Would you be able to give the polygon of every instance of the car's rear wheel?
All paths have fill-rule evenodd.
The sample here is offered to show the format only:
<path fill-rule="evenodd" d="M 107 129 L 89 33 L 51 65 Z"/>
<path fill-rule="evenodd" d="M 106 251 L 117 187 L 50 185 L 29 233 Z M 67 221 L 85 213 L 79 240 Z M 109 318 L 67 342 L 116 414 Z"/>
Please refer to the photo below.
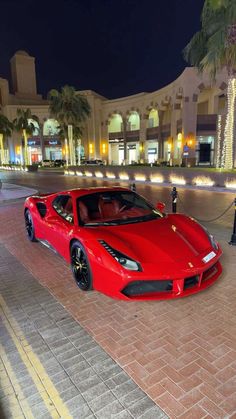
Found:
<path fill-rule="evenodd" d="M 81 244 L 77 241 L 76 241 L 72 244 L 71 249 L 71 266 L 74 278 L 75 278 L 76 283 L 81 290 L 86 291 L 91 290 L 92 288 L 92 275 L 91 270 L 87 256 L 85 250 Z"/>
<path fill-rule="evenodd" d="M 36 242 L 37 240 L 35 236 L 35 230 L 33 221 L 32 216 L 29 210 L 30 209 L 26 209 L 24 216 L 25 218 L 25 226 L 28 239 L 33 242 Z"/>

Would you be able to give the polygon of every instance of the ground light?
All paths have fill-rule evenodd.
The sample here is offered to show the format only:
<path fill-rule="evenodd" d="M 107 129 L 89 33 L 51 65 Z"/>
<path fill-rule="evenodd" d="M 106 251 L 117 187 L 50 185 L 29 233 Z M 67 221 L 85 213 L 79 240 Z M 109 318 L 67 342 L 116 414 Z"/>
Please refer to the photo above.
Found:
<path fill-rule="evenodd" d="M 197 185 L 198 186 L 202 186 L 209 187 L 213 186 L 215 182 L 210 178 L 206 176 L 199 176 L 195 177 L 192 181 L 192 183 Z"/>

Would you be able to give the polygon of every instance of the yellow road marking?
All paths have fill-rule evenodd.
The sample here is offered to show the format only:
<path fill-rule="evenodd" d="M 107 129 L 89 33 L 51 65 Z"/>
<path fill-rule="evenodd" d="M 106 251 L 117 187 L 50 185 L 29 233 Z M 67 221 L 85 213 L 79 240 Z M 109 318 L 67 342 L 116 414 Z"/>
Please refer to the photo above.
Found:
<path fill-rule="evenodd" d="M 6 368 L 8 375 L 10 379 L 10 388 L 13 389 L 14 387 L 15 392 L 19 398 L 24 398 L 25 400 L 26 409 L 23 410 L 27 410 L 28 416 L 29 419 L 31 418 L 33 419 L 34 417 L 27 401 L 24 396 L 20 386 L 18 383 L 17 379 L 13 370 L 10 363 L 6 364 Z M 8 387 L 2 388 L 5 395 L 6 396 L 10 395 L 9 394 L 9 385 Z M 6 353 L 2 345 L 0 345 L 1 357 L 3 353 L 4 354 L 6 355 Z M 21 408 L 22 408 L 20 400 L 19 399 L 19 404 Z M 15 396 L 15 400 L 17 404 L 17 399 Z M 19 414 L 19 410 L 18 412 L 15 412 L 15 413 Z M 12 411 L 11 411 L 12 415 L 14 412 Z"/>
<path fill-rule="evenodd" d="M 72 417 L 68 409 L 61 399 L 59 394 L 53 383 L 47 373 L 41 362 L 27 341 L 22 331 L 13 316 L 1 295 L 0 297 L 0 303 L 3 313 L 3 322 L 17 349 L 19 354 L 29 373 L 29 374 L 33 381 L 50 413 L 53 418 L 62 417 L 68 419 Z M 27 405 L 26 398 L 23 403 L 29 414 L 30 410 Z M 9 367 L 14 376 L 14 374 L 9 362 L 7 362 L 7 367 Z M 14 379 L 14 387 L 15 383 L 19 387 L 16 379 Z M 22 338 L 23 342 L 23 347 L 22 345 L 19 338 Z M 24 345 L 28 349 L 25 351 Z"/>

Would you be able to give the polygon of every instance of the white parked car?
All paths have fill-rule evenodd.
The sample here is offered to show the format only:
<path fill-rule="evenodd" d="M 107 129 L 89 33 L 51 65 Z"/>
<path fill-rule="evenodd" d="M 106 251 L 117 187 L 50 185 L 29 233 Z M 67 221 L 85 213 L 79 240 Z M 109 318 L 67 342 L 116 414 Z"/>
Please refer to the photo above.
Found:
<path fill-rule="evenodd" d="M 50 160 L 45 160 L 47 159 L 43 160 L 42 159 L 41 166 L 44 167 L 52 167 L 53 166 L 53 162 Z"/>

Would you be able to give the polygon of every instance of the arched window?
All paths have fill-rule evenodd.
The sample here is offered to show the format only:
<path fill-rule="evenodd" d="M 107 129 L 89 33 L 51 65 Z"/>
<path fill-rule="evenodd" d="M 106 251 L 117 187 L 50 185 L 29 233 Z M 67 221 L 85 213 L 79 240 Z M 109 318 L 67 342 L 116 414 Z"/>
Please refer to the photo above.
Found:
<path fill-rule="evenodd" d="M 159 118 L 158 111 L 155 109 L 151 109 L 150 113 L 149 111 L 148 124 L 148 128 L 158 127 L 159 125 Z"/>
<path fill-rule="evenodd" d="M 139 114 L 135 111 L 131 113 L 128 119 L 128 130 L 132 131 L 141 129 L 140 128 L 140 119 Z"/>
<path fill-rule="evenodd" d="M 122 123 L 123 125 L 123 120 L 121 116 L 122 115 L 117 114 L 113 114 L 108 127 L 108 131 L 109 133 L 120 132 L 123 130 Z"/>

